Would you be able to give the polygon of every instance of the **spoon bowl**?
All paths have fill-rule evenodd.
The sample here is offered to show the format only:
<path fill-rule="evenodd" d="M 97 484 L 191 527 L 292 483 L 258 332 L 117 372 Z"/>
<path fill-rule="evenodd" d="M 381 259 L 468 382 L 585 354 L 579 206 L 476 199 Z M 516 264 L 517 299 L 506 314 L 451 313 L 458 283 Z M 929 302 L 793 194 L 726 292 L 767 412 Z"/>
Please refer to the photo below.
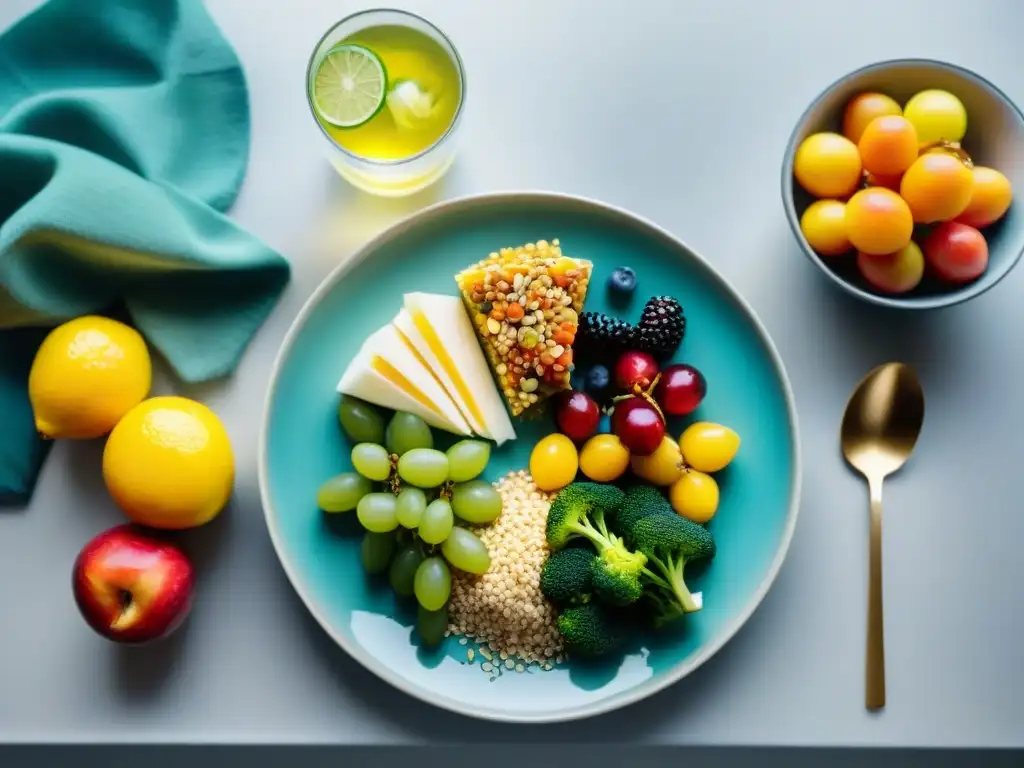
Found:
<path fill-rule="evenodd" d="M 889 363 L 873 369 L 857 386 L 848 403 L 841 428 L 841 445 L 846 460 L 864 476 L 876 475 L 880 480 L 898 470 L 908 459 L 915 445 L 923 424 L 924 410 L 924 394 L 917 375 L 911 367 L 901 363 Z"/>
<path fill-rule="evenodd" d="M 870 543 L 865 704 L 868 709 L 876 710 L 886 706 L 882 581 L 882 484 L 884 479 L 904 465 L 912 452 L 923 425 L 924 411 L 924 394 L 917 375 L 910 366 L 900 363 L 887 363 L 872 370 L 856 387 L 847 405 L 841 428 L 841 447 L 847 462 L 864 476 L 868 482 L 870 499 Z"/>

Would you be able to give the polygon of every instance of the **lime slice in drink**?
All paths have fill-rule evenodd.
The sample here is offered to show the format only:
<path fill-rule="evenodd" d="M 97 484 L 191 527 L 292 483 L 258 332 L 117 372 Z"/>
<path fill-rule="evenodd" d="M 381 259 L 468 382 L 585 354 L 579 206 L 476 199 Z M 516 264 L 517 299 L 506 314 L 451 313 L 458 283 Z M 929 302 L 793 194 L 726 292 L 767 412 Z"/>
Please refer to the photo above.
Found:
<path fill-rule="evenodd" d="M 387 75 L 383 64 L 378 56 L 364 46 L 343 44 L 332 48 L 319 63 L 313 85 L 313 100 L 317 111 L 323 119 L 335 126 L 343 128 L 352 128 L 365 124 L 377 114 L 384 104 L 387 87 Z"/>

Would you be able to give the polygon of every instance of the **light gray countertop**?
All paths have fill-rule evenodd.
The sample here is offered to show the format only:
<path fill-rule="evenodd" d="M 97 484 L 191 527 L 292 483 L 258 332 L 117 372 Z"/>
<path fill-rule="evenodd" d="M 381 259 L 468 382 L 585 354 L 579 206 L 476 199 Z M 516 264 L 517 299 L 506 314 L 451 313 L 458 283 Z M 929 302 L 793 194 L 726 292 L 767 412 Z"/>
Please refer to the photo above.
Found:
<path fill-rule="evenodd" d="M 847 3 L 800 0 L 391 0 L 390 5 L 423 13 L 451 35 L 464 58 L 470 83 L 461 154 L 444 185 L 408 201 L 378 201 L 355 195 L 328 166 L 305 102 L 302 75 L 311 47 L 329 24 L 357 6 L 330 0 L 207 0 L 213 14 L 240 52 L 250 81 L 253 119 L 252 158 L 245 189 L 232 215 L 293 261 L 294 282 L 232 380 L 197 393 L 224 417 L 236 447 L 239 470 L 235 502 L 221 519 L 189 541 L 201 571 L 201 585 L 187 630 L 161 645 L 119 648 L 93 635 L 76 612 L 70 588 L 70 566 L 84 541 L 121 518 L 102 488 L 99 444 L 58 444 L 30 508 L 0 516 L 0 742 L 114 741 L 356 743 L 605 740 L 730 745 L 1024 746 L 1024 561 L 1020 427 L 1024 422 L 1024 268 L 975 303 L 920 317 L 885 313 L 841 296 L 805 261 L 788 230 L 779 197 L 780 162 L 790 129 L 807 103 L 834 78 L 873 60 L 912 55 L 950 60 L 976 70 L 1024 104 L 1024 69 L 1019 65 L 1024 7 L 1018 0 L 863 0 Z M 438 198 L 506 189 L 549 189 L 599 198 L 655 220 L 705 256 L 745 295 L 771 332 L 791 376 L 800 417 L 804 462 L 803 509 L 788 560 L 767 599 L 739 635 L 699 671 L 654 699 L 599 719 L 568 726 L 519 728 L 466 721 L 406 698 L 351 662 L 308 616 L 277 563 L 264 523 L 256 481 L 256 446 L 265 391 L 276 349 L 305 299 L 343 256 L 394 220 Z M 889 704 L 883 715 L 865 713 L 862 692 L 867 550 L 866 487 L 843 465 L 836 439 L 848 390 L 871 367 L 892 358 L 917 364 L 929 399 L 926 426 L 912 463 L 886 486 L 885 552 Z M 0 25 L 37 4 L 32 0 L 3 0 Z"/>

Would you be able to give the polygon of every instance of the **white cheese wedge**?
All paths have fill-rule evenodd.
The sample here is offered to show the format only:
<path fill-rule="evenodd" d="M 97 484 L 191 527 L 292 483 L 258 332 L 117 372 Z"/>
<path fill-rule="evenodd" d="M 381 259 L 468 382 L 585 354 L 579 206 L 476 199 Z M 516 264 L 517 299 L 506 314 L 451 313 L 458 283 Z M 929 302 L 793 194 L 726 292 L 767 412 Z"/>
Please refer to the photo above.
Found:
<path fill-rule="evenodd" d="M 338 391 L 393 410 L 413 413 L 435 428 L 461 435 L 472 435 L 473 431 L 445 390 L 424 363 L 407 344 L 393 325 L 388 324 L 367 338 L 356 357 L 347 368 L 338 386 Z"/>
<path fill-rule="evenodd" d="M 494 440 L 498 445 L 517 438 L 511 421 L 461 297 L 416 292 L 404 296 L 405 311 L 396 316 L 395 325 L 421 356 L 458 406 L 475 433 Z"/>

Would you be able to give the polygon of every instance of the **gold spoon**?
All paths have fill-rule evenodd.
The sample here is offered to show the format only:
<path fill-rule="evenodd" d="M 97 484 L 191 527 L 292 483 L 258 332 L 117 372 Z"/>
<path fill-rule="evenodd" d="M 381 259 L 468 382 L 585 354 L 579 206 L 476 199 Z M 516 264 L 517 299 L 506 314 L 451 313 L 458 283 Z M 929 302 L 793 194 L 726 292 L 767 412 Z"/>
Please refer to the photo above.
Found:
<path fill-rule="evenodd" d="M 858 384 L 847 405 L 841 428 L 841 444 L 846 461 L 867 479 L 870 493 L 870 552 L 866 665 L 866 689 L 865 704 L 868 709 L 879 709 L 886 706 L 883 617 L 881 528 L 882 524 L 882 479 L 899 469 L 910 456 L 922 427 L 924 414 L 924 397 L 922 388 L 914 370 L 903 363 L 888 363 L 874 369 Z"/>

